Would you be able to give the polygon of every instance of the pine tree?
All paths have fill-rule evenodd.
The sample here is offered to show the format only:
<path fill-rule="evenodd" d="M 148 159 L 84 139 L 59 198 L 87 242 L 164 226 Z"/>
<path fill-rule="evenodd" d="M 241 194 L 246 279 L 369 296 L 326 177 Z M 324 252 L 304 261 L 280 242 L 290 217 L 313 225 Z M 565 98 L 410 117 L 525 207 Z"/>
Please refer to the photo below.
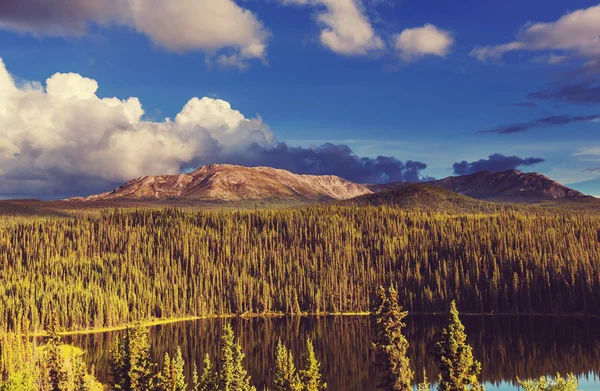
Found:
<path fill-rule="evenodd" d="M 203 372 L 200 381 L 196 387 L 197 391 L 218 391 L 218 375 L 214 371 L 212 363 L 207 352 L 204 357 L 203 366 Z"/>
<path fill-rule="evenodd" d="M 64 360 L 61 353 L 61 339 L 58 333 L 59 332 L 58 319 L 54 314 L 48 328 L 48 342 L 46 348 L 46 366 L 48 373 L 48 378 L 50 389 L 50 391 L 61 391 L 66 390 L 66 373 L 64 369 Z"/>
<path fill-rule="evenodd" d="M 130 360 L 129 373 L 131 390 L 140 391 L 151 391 L 153 387 L 153 382 L 154 376 L 152 370 L 153 365 L 151 360 L 149 339 L 147 329 L 142 326 L 138 321 L 133 328 L 128 330 L 129 338 L 129 356 Z"/>
<path fill-rule="evenodd" d="M 303 385 L 303 391 L 318 391 L 326 388 L 327 384 L 322 381 L 322 375 L 320 369 L 321 364 L 317 359 L 314 350 L 313 344 L 310 338 L 307 338 L 306 345 L 306 349 L 304 355 L 304 366 L 300 373 L 301 380 Z"/>
<path fill-rule="evenodd" d="M 293 361 L 293 355 L 279 339 L 276 347 L 275 368 L 273 391 L 301 391 L 303 387 Z"/>
<path fill-rule="evenodd" d="M 250 377 L 247 372 L 243 364 L 243 360 L 245 356 L 239 343 L 234 344 L 234 365 L 233 380 L 232 384 L 235 391 L 256 391 L 256 388 L 250 384 Z"/>
<path fill-rule="evenodd" d="M 428 380 L 425 369 L 423 371 L 423 381 L 417 385 L 417 391 L 431 391 L 431 385 Z"/>
<path fill-rule="evenodd" d="M 110 371 L 113 389 L 121 391 L 131 390 L 131 388 L 129 376 L 130 354 L 128 346 L 128 335 L 127 333 L 124 339 L 117 337 L 111 352 L 110 363 Z"/>
<path fill-rule="evenodd" d="M 82 357 L 78 357 L 74 359 L 73 367 L 74 375 L 74 391 L 90 391 L 91 387 L 86 364 L 81 358 Z"/>
<path fill-rule="evenodd" d="M 410 363 L 407 353 L 409 344 L 402 332 L 402 328 L 406 326 L 403 322 L 408 313 L 398 304 L 397 291 L 391 286 L 387 292 L 381 285 L 377 290 L 377 301 L 375 310 L 376 324 L 376 339 L 373 345 L 376 355 L 376 364 L 380 371 L 379 388 L 388 391 L 412 391 L 412 381 L 414 374 L 410 367 Z"/>
<path fill-rule="evenodd" d="M 151 361 L 150 352 L 150 347 L 148 339 L 147 331 L 139 322 L 132 328 L 127 328 L 125 336 L 122 340 L 117 340 L 112 352 L 110 360 L 113 389 L 123 391 L 149 391 L 153 389 L 154 376 L 152 370 L 153 365 Z"/>
<path fill-rule="evenodd" d="M 221 360 L 220 383 L 222 391 L 238 391 L 233 388 L 235 366 L 234 359 L 234 333 L 230 323 L 226 322 L 224 326 L 221 338 Z"/>
<path fill-rule="evenodd" d="M 439 362 L 438 391 L 462 391 L 470 389 L 473 390 L 483 390 L 483 386 L 479 385 L 478 376 L 481 371 L 481 365 L 473 356 L 472 347 L 465 342 L 467 338 L 464 327 L 459 318 L 459 313 L 456 306 L 454 299 L 451 304 L 449 319 L 449 324 L 442 332 L 441 338 L 436 344 L 436 358 Z"/>
<path fill-rule="evenodd" d="M 185 382 L 184 367 L 185 363 L 182 356 L 181 349 L 178 347 L 176 355 L 172 358 L 165 352 L 163 371 L 159 375 L 157 389 L 159 391 L 187 391 L 187 383 Z"/>

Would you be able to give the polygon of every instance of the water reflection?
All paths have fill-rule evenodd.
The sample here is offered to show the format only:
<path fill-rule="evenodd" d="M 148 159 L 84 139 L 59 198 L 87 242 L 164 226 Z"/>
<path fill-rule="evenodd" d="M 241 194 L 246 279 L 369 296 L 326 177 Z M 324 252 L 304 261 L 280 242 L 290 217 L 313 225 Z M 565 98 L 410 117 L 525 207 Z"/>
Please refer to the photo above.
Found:
<path fill-rule="evenodd" d="M 462 316 L 476 358 L 482 362 L 482 380 L 491 385 L 514 384 L 515 377 L 530 378 L 550 374 L 572 372 L 594 386 L 600 388 L 596 382 L 600 373 L 600 320 L 565 317 L 519 316 Z M 299 364 L 306 336 L 313 338 L 318 356 L 323 363 L 324 376 L 331 391 L 375 391 L 375 373 L 369 364 L 372 360 L 371 342 L 373 334 L 371 319 L 366 317 L 333 317 L 307 318 L 231 319 L 232 324 L 247 356 L 246 363 L 255 385 L 271 384 L 273 359 L 277 338 L 281 338 L 292 350 Z M 213 359 L 218 357 L 219 339 L 223 323 L 221 319 L 208 319 L 153 327 L 149 333 L 156 361 L 161 362 L 165 352 L 172 354 L 179 345 L 188 363 L 195 361 L 201 366 L 203 356 L 207 351 Z M 436 338 L 446 321 L 444 316 L 408 316 L 406 334 L 411 345 L 410 356 L 419 381 L 424 367 L 430 379 L 435 379 L 436 367 L 431 354 Z M 85 350 L 87 363 L 94 365 L 101 381 L 108 381 L 108 358 L 115 336 L 123 332 L 107 333 L 72 337 L 67 339 Z M 192 366 L 188 364 L 187 371 L 191 378 Z"/>

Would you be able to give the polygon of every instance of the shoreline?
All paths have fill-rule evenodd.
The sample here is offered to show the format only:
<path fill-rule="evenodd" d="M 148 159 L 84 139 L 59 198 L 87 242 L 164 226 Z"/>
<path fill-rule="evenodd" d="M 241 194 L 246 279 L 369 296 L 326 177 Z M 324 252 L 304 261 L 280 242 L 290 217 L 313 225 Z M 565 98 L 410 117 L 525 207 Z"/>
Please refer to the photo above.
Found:
<path fill-rule="evenodd" d="M 274 313 L 253 313 L 231 314 L 223 314 L 192 316 L 176 317 L 141 321 L 141 325 L 146 328 L 176 323 L 193 321 L 207 319 L 229 319 L 234 318 L 247 319 L 260 318 L 269 319 L 267 318 L 302 317 L 361 317 L 370 316 L 371 312 L 336 312 L 334 313 L 306 313 L 296 314 Z M 596 318 L 600 316 L 595 314 L 589 315 L 578 313 L 569 314 L 515 313 L 462 313 L 459 315 L 468 317 L 479 316 L 491 317 L 495 316 L 536 317 L 542 316 L 547 317 Z M 133 326 L 136 322 L 132 322 L 126 324 L 85 329 L 75 330 L 68 330 L 59 332 L 59 336 L 67 336 L 97 334 L 107 333 L 124 330 Z M 409 312 L 408 316 L 442 316 L 447 315 L 445 312 Z M 27 335 L 34 338 L 45 337 L 48 333 L 44 330 L 28 333 Z"/>

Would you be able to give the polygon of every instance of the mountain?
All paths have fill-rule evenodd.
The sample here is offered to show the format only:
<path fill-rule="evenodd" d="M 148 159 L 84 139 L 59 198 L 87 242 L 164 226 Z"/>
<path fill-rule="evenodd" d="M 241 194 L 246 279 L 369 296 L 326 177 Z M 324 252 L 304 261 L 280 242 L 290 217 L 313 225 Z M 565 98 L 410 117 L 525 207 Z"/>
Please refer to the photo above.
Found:
<path fill-rule="evenodd" d="M 342 204 L 364 206 L 364 205 L 377 206 L 383 205 L 396 206 L 405 209 L 410 209 L 431 210 L 462 213 L 460 212 L 494 211 L 500 208 L 498 204 L 475 199 L 443 188 L 425 183 L 404 183 L 400 186 L 389 190 L 384 190 L 376 193 L 363 195 L 350 200 L 342 201 Z"/>
<path fill-rule="evenodd" d="M 484 207 L 477 200 L 502 202 L 535 203 L 546 201 L 579 201 L 587 199 L 597 200 L 564 186 L 539 173 L 524 173 L 514 170 L 494 173 L 483 171 L 468 175 L 451 177 L 422 184 L 414 184 L 402 182 L 372 185 L 357 184 L 336 176 L 298 175 L 285 170 L 266 167 L 248 167 L 225 164 L 213 164 L 201 167 L 190 173 L 178 175 L 147 176 L 134 179 L 109 192 L 82 198 L 75 198 L 70 201 L 177 201 L 265 201 L 320 202 L 336 200 L 346 200 L 359 197 L 354 204 L 392 204 L 404 207 L 420 206 L 427 209 L 434 205 L 439 209 L 459 210 Z"/>
<path fill-rule="evenodd" d="M 589 197 L 578 191 L 569 188 L 539 173 L 525 173 L 515 170 L 508 170 L 500 172 L 481 171 L 468 175 L 449 177 L 440 180 L 425 182 L 429 185 L 440 187 L 457 193 L 481 200 L 501 202 L 532 203 L 555 200 L 562 201 L 578 201 Z M 370 184 L 364 186 L 375 192 L 379 192 L 403 188 L 410 184 L 405 182 L 395 182 L 384 184 Z"/>
<path fill-rule="evenodd" d="M 432 185 L 444 188 L 460 194 L 483 200 L 507 202 L 534 203 L 551 200 L 578 200 L 586 197 L 583 193 L 569 188 L 539 173 L 525 173 L 515 170 L 509 170 L 495 173 L 487 171 L 480 171 L 473 174 L 446 178 L 428 183 Z"/>
<path fill-rule="evenodd" d="M 82 198 L 75 198 L 70 200 L 85 201 L 133 200 L 172 200 L 231 201 L 254 200 L 276 200 L 312 202 L 349 199 L 357 196 L 373 193 L 368 188 L 335 176 L 298 175 L 285 170 L 263 167 L 247 167 L 224 164 L 212 164 L 200 168 L 190 173 L 178 175 L 147 176 L 134 179 L 109 192 Z"/>

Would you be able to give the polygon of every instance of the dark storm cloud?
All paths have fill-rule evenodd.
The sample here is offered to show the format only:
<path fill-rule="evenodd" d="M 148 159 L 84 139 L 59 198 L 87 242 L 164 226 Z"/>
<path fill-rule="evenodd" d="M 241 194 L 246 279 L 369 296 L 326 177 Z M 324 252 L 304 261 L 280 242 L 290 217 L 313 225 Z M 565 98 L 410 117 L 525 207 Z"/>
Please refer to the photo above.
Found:
<path fill-rule="evenodd" d="M 106 22 L 115 17 L 118 9 L 117 2 L 113 0 L 106 1 L 90 0 L 62 0 L 58 1 L 46 0 L 1 0 L 0 5 L 0 28 L 45 35 L 80 35 L 86 33 L 86 26 L 89 21 Z"/>
<path fill-rule="evenodd" d="M 469 162 L 463 160 L 462 162 L 457 162 L 453 164 L 454 173 L 460 175 L 471 174 L 480 171 L 498 172 L 523 167 L 531 166 L 545 161 L 545 159 L 532 157 L 528 158 L 522 158 L 515 156 L 506 156 L 497 153 L 491 155 L 486 159 L 481 159 L 477 161 Z"/>
<path fill-rule="evenodd" d="M 600 115 L 576 116 L 564 115 L 556 116 L 556 115 L 539 119 L 529 122 L 521 123 L 517 123 L 480 131 L 477 133 L 489 133 L 508 134 L 525 132 L 533 128 L 557 126 L 564 125 L 572 123 L 587 122 L 600 119 Z"/>
<path fill-rule="evenodd" d="M 529 98 L 541 100 L 546 100 L 559 101 L 567 103 L 582 104 L 596 104 L 600 103 L 600 85 L 589 82 L 582 83 L 564 86 L 554 89 L 548 89 L 535 92 L 528 95 Z"/>
<path fill-rule="evenodd" d="M 238 164 L 250 166 L 268 166 L 288 170 L 296 174 L 336 175 L 351 181 L 359 183 L 380 183 L 402 181 L 416 182 L 424 179 L 419 173 L 427 167 L 425 163 L 414 161 L 403 162 L 393 157 L 379 156 L 375 158 L 359 157 L 346 145 L 336 145 L 329 143 L 310 148 L 288 146 L 285 142 L 280 142 L 273 147 L 263 147 L 256 144 L 252 145 L 239 155 L 227 157 L 219 163 L 225 163 Z"/>
<path fill-rule="evenodd" d="M 518 103 L 513 103 L 513 106 L 519 107 L 532 108 L 536 108 L 537 106 L 535 103 L 531 102 L 516 102 Z"/>

